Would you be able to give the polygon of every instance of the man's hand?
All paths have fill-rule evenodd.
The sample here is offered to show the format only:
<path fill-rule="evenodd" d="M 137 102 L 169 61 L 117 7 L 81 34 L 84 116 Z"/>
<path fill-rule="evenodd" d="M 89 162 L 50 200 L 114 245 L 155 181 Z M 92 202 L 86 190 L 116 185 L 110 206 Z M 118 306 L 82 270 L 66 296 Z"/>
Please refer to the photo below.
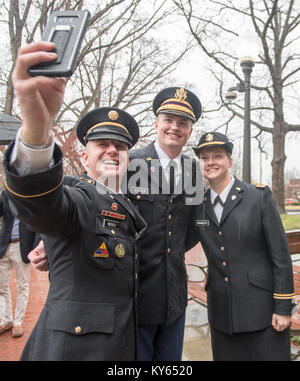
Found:
<path fill-rule="evenodd" d="M 28 259 L 29 259 L 32 266 L 36 269 L 40 271 L 48 271 L 48 265 L 43 241 L 41 240 L 37 246 L 28 254 Z"/>
<path fill-rule="evenodd" d="M 52 43 L 43 41 L 38 42 L 19 49 L 15 67 L 12 76 L 13 83 L 18 99 L 22 114 L 22 138 L 24 142 L 33 145 L 42 145 L 48 141 L 49 137 L 49 131 L 62 104 L 66 80 L 63 78 L 54 78 L 42 76 L 32 77 L 28 74 L 28 68 L 33 65 L 43 62 L 48 62 L 56 59 L 57 55 L 51 51 L 56 46 Z"/>
<path fill-rule="evenodd" d="M 275 330 L 279 332 L 284 331 L 290 324 L 291 320 L 291 316 L 289 316 L 273 314 L 272 319 L 272 325 Z"/>

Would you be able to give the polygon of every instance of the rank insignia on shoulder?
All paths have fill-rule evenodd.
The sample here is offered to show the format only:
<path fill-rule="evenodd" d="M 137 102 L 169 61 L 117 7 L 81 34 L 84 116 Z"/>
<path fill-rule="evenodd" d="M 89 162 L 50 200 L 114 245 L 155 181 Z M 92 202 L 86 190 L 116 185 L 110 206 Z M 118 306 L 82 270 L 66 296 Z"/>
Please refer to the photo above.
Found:
<path fill-rule="evenodd" d="M 81 180 L 85 181 L 94 185 L 96 184 L 96 181 L 90 178 L 81 177 L 80 180 Z"/>
<path fill-rule="evenodd" d="M 267 186 L 264 184 L 258 184 L 257 183 L 256 188 L 260 188 L 263 189 Z"/>
<path fill-rule="evenodd" d="M 101 211 L 101 215 L 117 219 L 121 220 L 125 220 L 126 219 L 126 215 L 121 214 L 109 211 L 103 210 Z"/>
<path fill-rule="evenodd" d="M 103 242 L 96 251 L 95 251 L 93 256 L 96 257 L 102 257 L 107 258 L 108 256 L 108 251 L 104 242 Z"/>
<path fill-rule="evenodd" d="M 119 258 L 120 258 L 124 257 L 125 253 L 125 246 L 122 244 L 118 244 L 115 249 L 116 256 Z"/>

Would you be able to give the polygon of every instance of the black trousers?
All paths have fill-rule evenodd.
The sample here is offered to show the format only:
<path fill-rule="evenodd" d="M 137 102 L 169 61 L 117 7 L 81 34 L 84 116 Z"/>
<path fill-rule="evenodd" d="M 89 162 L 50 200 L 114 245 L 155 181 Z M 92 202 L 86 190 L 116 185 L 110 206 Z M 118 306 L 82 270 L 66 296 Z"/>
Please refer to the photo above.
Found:
<path fill-rule="evenodd" d="M 241 333 L 234 333 L 231 335 L 218 331 L 211 327 L 211 334 L 213 358 L 214 361 L 287 361 L 291 360 L 290 353 L 290 332 L 289 328 L 281 332 L 277 332 L 272 326 L 260 331 Z"/>

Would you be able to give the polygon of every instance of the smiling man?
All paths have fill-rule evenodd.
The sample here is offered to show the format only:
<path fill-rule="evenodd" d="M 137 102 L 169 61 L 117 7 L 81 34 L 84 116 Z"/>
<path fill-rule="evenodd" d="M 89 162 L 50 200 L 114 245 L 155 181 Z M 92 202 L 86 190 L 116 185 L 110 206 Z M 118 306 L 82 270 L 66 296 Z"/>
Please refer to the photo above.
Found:
<path fill-rule="evenodd" d="M 201 103 L 195 94 L 184 88 L 171 87 L 162 90 L 156 96 L 153 102 L 153 110 L 158 119 L 155 121 L 156 141 L 144 148 L 131 151 L 130 155 L 131 163 L 136 159 L 144 159 L 147 163 L 145 177 L 149 178 L 148 187 L 144 186 L 129 188 L 130 198 L 138 207 L 140 212 L 147 223 L 148 227 L 141 241 L 140 256 L 140 271 L 138 301 L 138 360 L 161 361 L 181 361 L 182 353 L 185 319 L 185 311 L 187 303 L 187 278 L 184 259 L 185 252 L 196 244 L 198 237 L 187 239 L 188 233 L 193 227 L 192 206 L 186 204 L 186 188 L 183 183 L 184 177 L 192 179 L 196 177 L 196 164 L 181 153 L 191 134 L 193 123 L 197 121 L 201 114 Z M 171 167 L 174 167 L 174 190 L 171 190 L 172 176 Z M 154 178 L 159 179 L 158 187 L 151 187 Z M 185 160 L 191 163 L 190 167 L 185 164 Z"/>
<path fill-rule="evenodd" d="M 84 176 L 63 178 L 62 152 L 54 142 L 52 131 L 53 122 L 62 104 L 65 81 L 60 78 L 33 77 L 28 76 L 28 68 L 39 62 L 53 60 L 53 44 L 41 41 L 20 49 L 13 74 L 13 82 L 21 109 L 23 122 L 14 144 L 9 147 L 5 155 L 4 164 L 6 175 L 5 185 L 15 215 L 41 233 L 47 254 L 50 284 L 47 300 L 36 325 L 30 336 L 22 354 L 21 360 L 62 360 L 66 361 L 101 360 L 136 360 L 136 305 L 138 270 L 138 241 L 147 224 L 127 199 L 118 194 L 120 181 L 128 165 L 128 150 L 138 141 L 139 131 L 137 123 L 127 112 L 116 108 L 103 107 L 90 111 L 79 121 L 76 132 L 79 140 L 85 147 L 82 157 L 88 172 Z"/>

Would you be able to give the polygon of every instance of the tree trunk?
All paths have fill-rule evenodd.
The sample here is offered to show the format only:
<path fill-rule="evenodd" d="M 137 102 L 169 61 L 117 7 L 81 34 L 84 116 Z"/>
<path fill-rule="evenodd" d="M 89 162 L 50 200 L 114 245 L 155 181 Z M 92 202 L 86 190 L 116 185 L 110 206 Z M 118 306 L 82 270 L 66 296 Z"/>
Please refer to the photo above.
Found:
<path fill-rule="evenodd" d="M 273 155 L 272 164 L 272 193 L 279 210 L 279 213 L 285 213 L 284 197 L 284 168 L 286 159 L 285 150 L 285 133 L 278 131 L 280 129 L 274 125 L 273 140 Z"/>

